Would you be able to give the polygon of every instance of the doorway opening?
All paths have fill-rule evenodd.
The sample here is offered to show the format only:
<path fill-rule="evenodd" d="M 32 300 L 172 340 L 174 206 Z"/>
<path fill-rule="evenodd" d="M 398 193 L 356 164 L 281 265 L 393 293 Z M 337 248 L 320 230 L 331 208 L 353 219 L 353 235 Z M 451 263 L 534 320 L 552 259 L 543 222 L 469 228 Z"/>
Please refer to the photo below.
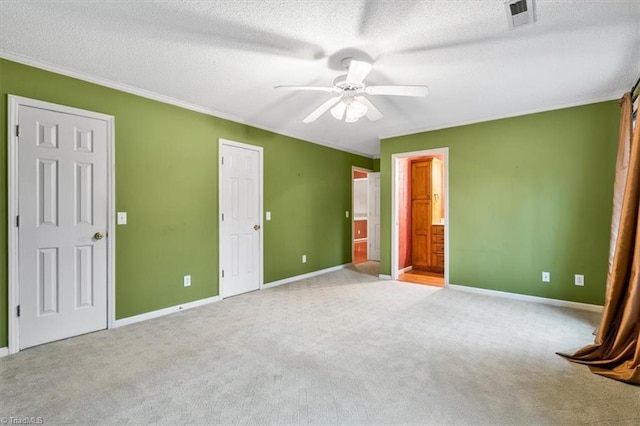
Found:
<path fill-rule="evenodd" d="M 380 244 L 380 173 L 365 169 L 353 167 L 352 172 L 352 202 L 352 262 L 356 268 L 372 275 L 379 276 Z"/>
<path fill-rule="evenodd" d="M 396 154 L 392 156 L 392 243 L 391 274 L 393 280 L 444 287 L 448 282 L 448 157 L 448 148 L 437 149 Z"/>
<path fill-rule="evenodd" d="M 367 231 L 368 207 L 368 175 L 369 171 L 354 169 L 352 174 L 353 184 L 353 212 L 352 217 L 353 240 L 352 263 L 357 264 L 368 261 L 368 235 Z"/>

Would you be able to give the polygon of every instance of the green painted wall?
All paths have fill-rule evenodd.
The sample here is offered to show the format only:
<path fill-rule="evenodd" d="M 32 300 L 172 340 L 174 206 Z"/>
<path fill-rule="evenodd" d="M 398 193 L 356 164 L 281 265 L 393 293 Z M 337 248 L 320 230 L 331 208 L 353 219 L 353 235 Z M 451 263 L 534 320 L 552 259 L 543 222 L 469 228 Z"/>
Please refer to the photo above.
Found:
<path fill-rule="evenodd" d="M 128 212 L 128 225 L 117 227 L 116 262 L 116 315 L 118 319 L 216 295 L 218 291 L 218 137 L 261 146 L 264 150 L 264 209 L 272 212 L 272 220 L 264 223 L 264 283 L 351 262 L 351 223 L 343 213 L 351 207 L 351 166 L 372 168 L 373 160 L 165 104 L 35 68 L 0 59 L 0 137 L 2 141 L 0 152 L 0 246 L 0 348 L 7 345 L 7 185 L 6 135 L 7 95 L 12 94 L 99 112 L 115 116 L 116 136 L 116 210 Z M 182 277 L 186 274 L 192 274 L 192 287 L 182 287 Z M 301 254 L 308 254 L 308 263 L 301 264 Z"/>
<path fill-rule="evenodd" d="M 381 231 L 382 235 L 381 273 L 389 275 L 391 268 L 391 155 L 398 153 L 445 147 L 449 148 L 450 230 L 449 267 L 451 283 L 488 289 L 594 304 L 603 304 L 604 300 L 612 203 L 612 193 L 618 130 L 619 112 L 616 102 L 612 101 L 388 139 L 381 141 Z M 585 287 L 575 287 L 573 274 L 585 274 Z M 551 283 L 541 283 L 541 271 L 551 272 Z"/>

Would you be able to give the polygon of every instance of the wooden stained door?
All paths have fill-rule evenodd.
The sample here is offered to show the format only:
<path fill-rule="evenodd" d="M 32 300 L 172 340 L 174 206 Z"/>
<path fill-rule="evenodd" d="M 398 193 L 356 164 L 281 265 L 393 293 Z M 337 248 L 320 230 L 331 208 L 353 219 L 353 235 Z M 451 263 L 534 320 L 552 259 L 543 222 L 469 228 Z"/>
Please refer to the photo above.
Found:
<path fill-rule="evenodd" d="M 432 159 L 413 161 L 411 164 L 411 199 L 412 231 L 412 264 L 414 270 L 430 270 L 431 262 L 430 256 L 432 207 L 431 192 L 431 175 Z"/>

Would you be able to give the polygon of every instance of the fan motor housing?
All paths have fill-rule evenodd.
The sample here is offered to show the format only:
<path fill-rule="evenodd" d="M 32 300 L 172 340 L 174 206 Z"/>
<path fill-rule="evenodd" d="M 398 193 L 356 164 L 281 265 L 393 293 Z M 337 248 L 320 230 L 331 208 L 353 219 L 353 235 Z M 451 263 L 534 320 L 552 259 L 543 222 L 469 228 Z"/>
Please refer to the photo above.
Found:
<path fill-rule="evenodd" d="M 354 84 L 347 81 L 347 74 L 341 75 L 335 78 L 333 82 L 334 86 L 346 92 L 354 92 L 363 90 L 365 86 L 362 84 Z"/>

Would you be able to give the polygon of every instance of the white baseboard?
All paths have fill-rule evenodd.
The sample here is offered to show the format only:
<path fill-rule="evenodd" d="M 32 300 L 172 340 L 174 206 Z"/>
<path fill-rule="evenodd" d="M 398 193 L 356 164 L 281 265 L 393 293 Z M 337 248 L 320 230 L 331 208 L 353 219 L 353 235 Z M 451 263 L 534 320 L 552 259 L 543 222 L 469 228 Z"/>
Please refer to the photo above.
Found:
<path fill-rule="evenodd" d="M 391 280 L 392 279 L 391 275 L 381 274 L 380 275 L 379 273 L 378 278 L 387 280 Z"/>
<path fill-rule="evenodd" d="M 409 266 L 405 268 L 400 269 L 398 272 L 398 274 L 407 273 L 405 272 L 411 271 L 413 267 L 412 266 L 411 264 L 410 266 Z"/>
<path fill-rule="evenodd" d="M 8 356 L 9 354 L 9 352 L 8 347 L 4 347 L 0 348 L 0 358 L 3 357 Z"/>
<path fill-rule="evenodd" d="M 603 310 L 603 306 L 583 303 L 570 301 L 533 296 L 500 291 L 453 284 L 450 284 L 446 287 L 453 289 L 467 292 L 494 296 L 530 302 L 550 305 L 554 306 L 571 308 L 601 313 Z"/>
<path fill-rule="evenodd" d="M 171 314 L 177 312 L 201 306 L 220 301 L 222 299 L 218 296 L 206 298 L 183 304 L 161 309 L 138 315 L 117 320 L 114 323 L 114 328 L 120 327 Z"/>
<path fill-rule="evenodd" d="M 352 265 L 352 263 L 348 263 L 346 264 L 340 265 L 299 275 L 271 282 L 263 284 L 263 288 L 270 288 L 282 285 L 301 280 L 313 277 L 335 271 L 343 269 Z"/>

